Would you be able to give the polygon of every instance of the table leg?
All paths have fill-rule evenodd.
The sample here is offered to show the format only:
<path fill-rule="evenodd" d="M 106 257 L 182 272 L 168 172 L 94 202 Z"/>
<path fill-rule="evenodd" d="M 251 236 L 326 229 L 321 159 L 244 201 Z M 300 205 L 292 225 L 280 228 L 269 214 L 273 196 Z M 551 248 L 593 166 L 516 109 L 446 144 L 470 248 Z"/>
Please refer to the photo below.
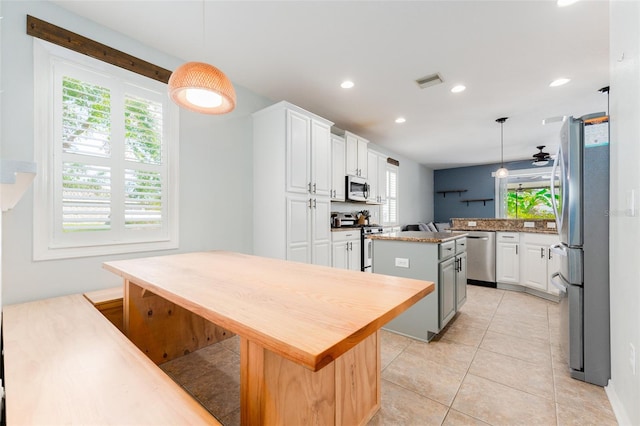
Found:
<path fill-rule="evenodd" d="M 331 425 L 351 425 L 366 424 L 380 407 L 380 349 L 379 331 L 373 334 L 339 358 L 318 371 L 314 372 L 298 364 L 276 354 L 245 338 L 241 338 L 241 424 L 246 425 L 314 424 Z"/>

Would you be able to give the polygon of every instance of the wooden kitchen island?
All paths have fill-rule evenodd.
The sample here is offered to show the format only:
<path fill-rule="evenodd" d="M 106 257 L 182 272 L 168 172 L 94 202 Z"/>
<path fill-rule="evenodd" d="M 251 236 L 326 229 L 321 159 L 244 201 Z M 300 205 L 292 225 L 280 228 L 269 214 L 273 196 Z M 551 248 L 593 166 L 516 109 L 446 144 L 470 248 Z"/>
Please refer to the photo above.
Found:
<path fill-rule="evenodd" d="M 207 336 L 206 340 L 216 341 L 220 334 L 218 327 L 241 336 L 241 420 L 243 425 L 272 424 L 293 424 L 348 425 L 365 424 L 380 407 L 380 351 L 379 328 L 434 290 L 434 284 L 426 281 L 350 271 L 228 252 L 219 251 L 194 253 L 110 262 L 103 266 L 124 278 L 125 291 L 124 310 L 124 329 L 128 337 L 158 363 L 176 356 L 182 346 L 187 354 L 194 346 L 194 336 Z M 164 299 L 163 314 L 150 310 L 144 299 Z M 205 324 L 183 315 L 184 310 L 197 315 Z M 166 348 L 153 346 L 159 339 Z M 208 342 L 195 342 L 197 348 Z"/>

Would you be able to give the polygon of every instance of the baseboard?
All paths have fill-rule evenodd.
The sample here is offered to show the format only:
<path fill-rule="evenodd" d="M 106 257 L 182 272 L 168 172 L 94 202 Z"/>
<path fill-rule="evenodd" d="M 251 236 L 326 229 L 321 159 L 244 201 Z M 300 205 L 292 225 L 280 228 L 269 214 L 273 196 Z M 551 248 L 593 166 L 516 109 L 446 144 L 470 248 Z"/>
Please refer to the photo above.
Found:
<path fill-rule="evenodd" d="M 623 405 L 619 399 L 615 390 L 614 385 L 610 379 L 604 389 L 607 395 L 617 421 L 620 426 L 633 426 Z"/>
<path fill-rule="evenodd" d="M 550 301 L 558 303 L 561 297 L 544 292 L 534 289 L 517 284 L 505 283 L 497 282 L 497 288 L 511 291 L 522 292 L 536 296 Z"/>

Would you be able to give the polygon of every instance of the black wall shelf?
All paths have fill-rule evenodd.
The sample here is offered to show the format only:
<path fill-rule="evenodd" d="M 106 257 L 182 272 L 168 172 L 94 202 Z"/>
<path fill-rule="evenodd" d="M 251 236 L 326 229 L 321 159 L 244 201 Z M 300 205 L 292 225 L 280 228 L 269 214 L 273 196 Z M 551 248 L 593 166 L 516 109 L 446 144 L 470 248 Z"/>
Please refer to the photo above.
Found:
<path fill-rule="evenodd" d="M 486 198 L 482 199 L 470 199 L 460 200 L 460 202 L 465 202 L 467 203 L 467 207 L 471 202 L 483 202 L 483 205 L 486 206 L 486 202 L 488 201 L 492 201 L 495 199 L 491 198 Z"/>
<path fill-rule="evenodd" d="M 436 191 L 436 193 L 440 193 L 443 194 L 443 198 L 446 198 L 446 194 L 449 193 L 458 193 L 459 196 L 461 196 L 461 193 L 469 191 L 465 189 L 461 189 L 459 190 L 452 190 Z"/>

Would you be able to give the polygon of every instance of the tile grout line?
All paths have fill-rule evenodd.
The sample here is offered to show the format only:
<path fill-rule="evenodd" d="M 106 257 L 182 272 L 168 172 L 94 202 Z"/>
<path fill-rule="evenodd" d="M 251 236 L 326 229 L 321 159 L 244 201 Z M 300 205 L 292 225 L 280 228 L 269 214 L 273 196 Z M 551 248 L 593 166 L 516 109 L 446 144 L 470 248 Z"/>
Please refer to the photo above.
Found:
<path fill-rule="evenodd" d="M 551 325 L 550 327 L 551 322 L 549 316 L 550 315 L 549 310 L 547 305 L 547 320 L 548 324 L 549 344 L 550 365 L 552 373 L 553 387 L 553 391 L 554 409 L 556 417 L 556 425 L 560 426 L 560 422 L 558 408 L 557 388 L 556 381 L 556 373 L 554 368 L 553 355 L 551 345 Z"/>
<path fill-rule="evenodd" d="M 487 333 L 495 315 L 499 307 L 502 302 L 504 296 L 504 292 L 500 298 L 500 300 L 492 314 L 488 324 L 486 328 L 483 333 L 482 337 L 476 348 L 473 356 L 460 383 L 452 400 L 448 408 L 445 418 L 445 420 L 453 406 L 463 384 L 476 357 L 482 343 Z M 467 413 L 460 411 L 463 414 L 485 423 L 490 424 L 486 421 L 478 418 Z"/>

